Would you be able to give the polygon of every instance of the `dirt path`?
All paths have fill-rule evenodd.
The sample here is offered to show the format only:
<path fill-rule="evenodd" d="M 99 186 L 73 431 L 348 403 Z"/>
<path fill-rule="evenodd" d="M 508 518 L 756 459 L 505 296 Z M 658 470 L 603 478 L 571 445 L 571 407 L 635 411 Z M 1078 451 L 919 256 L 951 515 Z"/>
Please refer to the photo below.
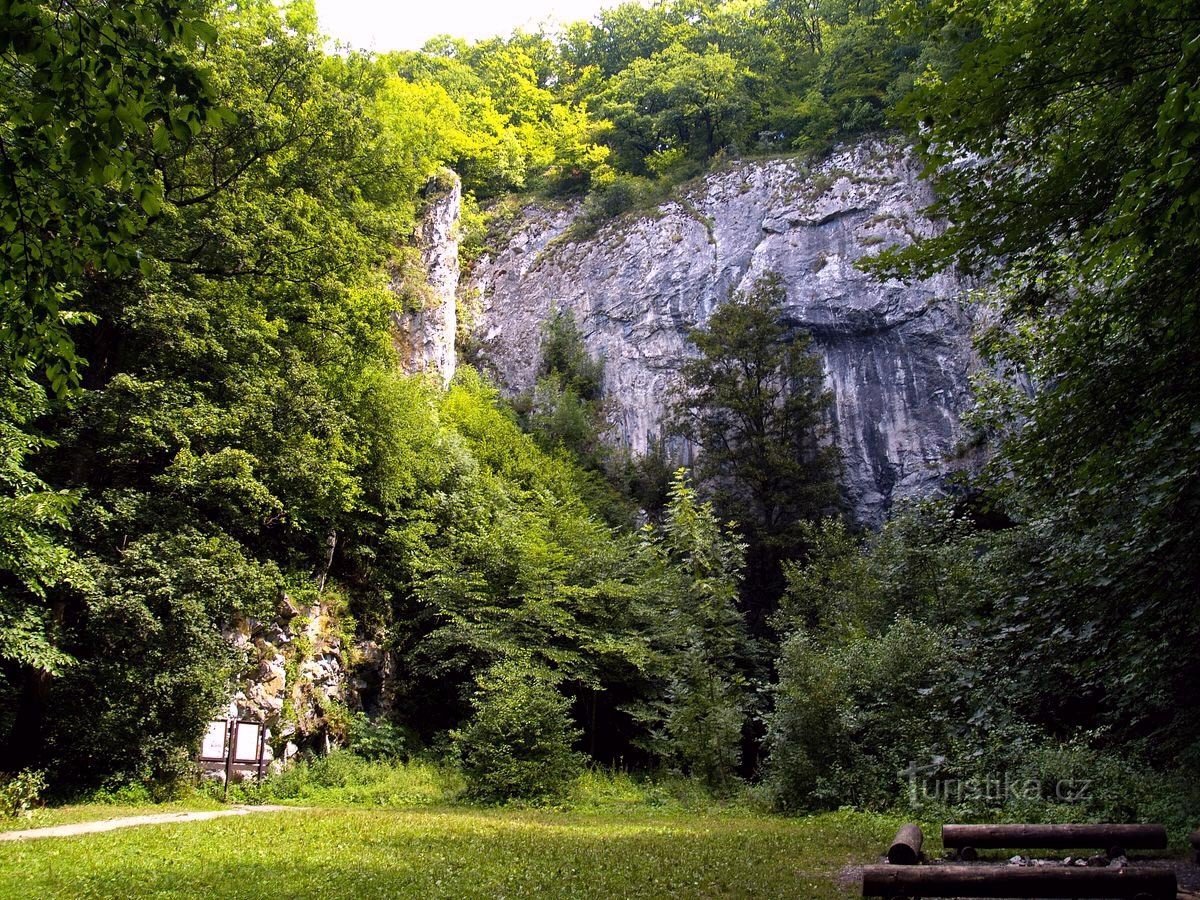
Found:
<path fill-rule="evenodd" d="M 262 805 L 258 806 L 242 806 L 221 810 L 153 814 L 44 827 L 0 833 L 0 842 L 74 836 L 138 826 L 203 821 L 231 816 L 239 816 L 263 812 L 292 811 L 305 809 L 302 807 Z"/>

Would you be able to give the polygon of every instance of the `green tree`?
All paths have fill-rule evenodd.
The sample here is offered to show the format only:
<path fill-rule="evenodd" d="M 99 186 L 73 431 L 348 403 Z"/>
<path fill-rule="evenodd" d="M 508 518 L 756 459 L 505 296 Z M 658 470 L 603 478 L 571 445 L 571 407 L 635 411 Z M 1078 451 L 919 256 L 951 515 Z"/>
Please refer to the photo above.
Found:
<path fill-rule="evenodd" d="M 598 469 L 603 465 L 604 448 L 600 436 L 608 425 L 602 399 L 604 362 L 588 354 L 574 317 L 570 310 L 556 310 L 544 325 L 537 383 L 531 401 L 529 420 L 532 430 L 547 447 L 562 447 L 572 452 L 585 464 Z"/>
<path fill-rule="evenodd" d="M 279 6 L 267 1 L 223 9 L 214 19 L 227 37 L 207 50 L 214 103 L 240 112 L 157 151 L 163 204 L 136 240 L 143 264 L 136 271 L 97 273 L 86 281 L 76 304 L 93 322 L 76 332 L 81 355 L 90 361 L 78 403 L 41 420 L 55 441 L 15 446 L 10 461 L 36 449 L 39 483 L 25 480 L 21 527 L 27 556 L 43 552 L 28 538 L 55 533 L 64 504 L 77 497 L 77 511 L 56 558 L 79 560 L 80 578 L 65 564 L 54 581 L 35 581 L 36 569 L 25 575 L 25 624 L 40 616 L 60 664 L 53 669 L 5 666 L 5 705 L 23 717 L 0 735 L 5 751 L 51 764 L 60 778 L 93 781 L 112 775 L 167 777 L 227 691 L 227 678 L 240 670 L 220 632 L 236 617 L 271 610 L 285 584 L 321 583 L 331 566 L 330 545 L 343 546 L 368 501 L 396 490 L 373 482 L 387 463 L 366 453 L 385 442 L 370 427 L 384 424 L 366 414 L 393 364 L 387 333 L 392 298 L 380 273 L 411 214 L 429 162 L 399 157 L 373 100 L 386 78 L 360 58 L 327 58 L 317 49 L 311 5 Z M 142 729 L 144 753 L 117 752 L 110 740 L 133 743 L 131 729 Z"/>
<path fill-rule="evenodd" d="M 877 808 L 893 807 L 904 786 L 902 773 L 911 763 L 947 753 L 963 718 L 953 703 L 960 667 L 951 630 L 900 618 L 878 635 L 852 635 L 848 639 L 825 642 L 800 629 L 787 637 L 781 647 L 774 707 L 768 716 L 766 784 L 776 806 L 785 811 L 835 807 L 850 803 Z M 897 703 L 895 691 L 903 689 L 905 700 Z"/>
<path fill-rule="evenodd" d="M 743 137 L 749 102 L 747 72 L 731 55 L 712 48 L 697 53 L 676 43 L 647 59 L 636 59 L 607 83 L 600 111 L 615 124 L 614 140 L 623 163 L 638 168 L 649 155 L 677 149 L 703 161 Z"/>
<path fill-rule="evenodd" d="M 138 237 L 160 210 L 163 201 L 158 154 L 181 144 L 218 116 L 196 51 L 214 43 L 215 30 L 201 18 L 208 4 L 104 3 L 0 3 L 0 274 L 0 690 L 19 692 L 20 701 L 7 705 L 13 717 L 4 723 L 26 739 L 22 746 L 0 746 L 1 765 L 15 767 L 34 761 L 43 734 L 38 714 L 53 678 L 74 662 L 60 645 L 63 605 L 54 592 L 61 588 L 86 589 L 88 577 L 64 538 L 77 495 L 54 487 L 30 470 L 30 459 L 54 444 L 34 424 L 77 390 L 83 360 L 75 344 L 78 327 L 91 319 L 80 295 L 92 283 L 137 267 Z"/>
<path fill-rule="evenodd" d="M 661 655 L 661 694 L 638 714 L 655 729 L 654 751 L 718 791 L 729 789 L 742 761 L 743 735 L 751 711 L 750 678 L 756 663 L 756 651 L 736 602 L 744 564 L 745 547 L 718 522 L 712 504 L 701 502 L 683 470 L 678 470 L 671 485 L 667 510 L 661 529 L 650 529 L 648 551 L 656 561 L 648 570 L 659 574 L 652 580 L 659 616 L 646 624 Z"/>
<path fill-rule="evenodd" d="M 825 441 L 824 414 L 832 396 L 824 390 L 821 360 L 811 352 L 809 336 L 791 331 L 782 320 L 785 290 L 777 277 L 766 276 L 750 290 L 736 294 L 714 311 L 705 328 L 693 330 L 690 337 L 700 353 L 682 366 L 680 390 L 673 404 L 673 429 L 698 447 L 697 473 L 712 488 L 721 514 L 738 522 L 751 543 L 750 584 L 755 594 L 766 591 L 775 595 L 756 601 L 768 606 L 781 592 L 779 562 L 794 555 L 804 538 L 800 523 L 818 517 L 836 503 L 836 449 Z"/>
<path fill-rule="evenodd" d="M 69 326 L 79 321 L 78 294 L 85 279 L 101 272 L 123 272 L 136 263 L 134 238 L 163 204 L 154 155 L 196 135 L 213 108 L 205 81 L 192 50 L 215 42 L 215 29 L 201 19 L 207 4 L 193 1 L 168 7 L 140 0 L 117 5 L 89 0 L 65 5 L 54 2 L 5 3 L 0 6 L 0 237 L 5 261 L 0 272 L 0 364 L 7 373 L 42 369 L 51 388 L 62 395 L 77 378 L 79 362 L 72 345 Z"/>
<path fill-rule="evenodd" d="M 571 722 L 571 702 L 557 691 L 549 673 L 539 669 L 528 659 L 501 660 L 478 680 L 478 689 L 472 700 L 473 714 L 468 723 L 451 734 L 471 796 L 491 803 L 515 798 L 544 799 L 561 795 L 573 779 L 582 772 L 582 756 L 571 748 L 581 733 Z"/>
<path fill-rule="evenodd" d="M 1197 673 L 1192 649 L 1200 637 L 1200 567 L 1195 549 L 1200 511 L 1199 372 L 1193 356 L 1200 334 L 1194 279 L 1184 264 L 1200 247 L 1200 170 L 1193 164 L 1200 117 L 1195 92 L 1200 66 L 1194 11 L 1171 2 L 1024 3 L 975 0 L 964 3 L 915 3 L 902 6 L 913 29 L 946 36 L 927 53 L 926 69 L 903 108 L 926 126 L 919 139 L 939 188 L 934 213 L 949 220 L 945 233 L 881 261 L 893 271 L 927 272 L 955 264 L 970 272 L 990 273 L 1002 320 L 982 344 L 999 369 L 1023 373 L 1035 383 L 1035 393 L 990 391 L 984 424 L 1001 442 L 991 477 L 992 496 L 1023 526 L 995 622 L 1004 660 L 1020 659 L 1031 675 L 1020 702 L 1071 727 L 1104 722 L 1121 735 L 1146 737 L 1165 758 L 1200 739 L 1195 717 L 1185 713 Z"/>

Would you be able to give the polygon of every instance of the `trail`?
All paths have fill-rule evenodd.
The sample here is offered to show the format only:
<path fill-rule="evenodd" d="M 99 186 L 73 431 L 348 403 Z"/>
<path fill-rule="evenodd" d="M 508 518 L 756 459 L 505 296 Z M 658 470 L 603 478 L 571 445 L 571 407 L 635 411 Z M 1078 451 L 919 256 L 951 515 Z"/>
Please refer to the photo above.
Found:
<path fill-rule="evenodd" d="M 304 810 L 304 807 L 264 805 L 260 806 L 239 806 L 231 809 L 143 815 L 20 830 L 0 833 L 0 842 L 75 836 L 146 825 L 172 824 L 201 821 L 232 816 L 241 816 L 255 813 Z"/>

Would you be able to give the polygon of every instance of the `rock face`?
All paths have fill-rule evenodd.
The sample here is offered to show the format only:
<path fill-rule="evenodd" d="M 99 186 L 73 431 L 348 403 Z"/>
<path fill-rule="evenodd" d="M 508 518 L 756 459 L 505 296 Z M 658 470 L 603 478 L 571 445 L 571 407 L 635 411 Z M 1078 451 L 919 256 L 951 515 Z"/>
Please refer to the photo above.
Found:
<path fill-rule="evenodd" d="M 290 597 L 284 596 L 272 620 L 239 619 L 225 633 L 226 641 L 246 655 L 247 668 L 230 702 L 228 716 L 266 724 L 269 750 L 278 749 L 278 754 L 269 753 L 269 757 L 286 761 L 302 745 L 324 747 L 332 727 L 327 716 L 353 698 L 354 691 L 347 673 L 346 652 L 334 612 L 322 601 L 301 607 Z"/>
<path fill-rule="evenodd" d="M 405 371 L 412 373 L 430 371 L 439 374 L 446 384 L 453 377 L 456 364 L 455 342 L 457 327 L 456 299 L 459 283 L 459 256 L 457 228 L 462 204 L 461 182 L 455 174 L 446 170 L 435 178 L 426 189 L 427 203 L 419 225 L 417 245 L 419 264 L 397 273 L 392 285 L 394 291 L 402 300 L 403 309 L 394 315 L 395 340 Z"/>
<path fill-rule="evenodd" d="M 700 185 L 648 215 L 611 222 L 592 238 L 572 242 L 564 235 L 579 213 L 578 208 L 554 211 L 532 206 L 503 250 L 478 262 L 467 288 L 482 301 L 476 336 L 483 361 L 508 391 L 528 390 L 536 377 L 542 324 L 556 307 L 572 311 L 591 353 L 605 357 L 605 391 L 613 406 L 614 437 L 638 453 L 660 436 L 665 399 L 682 361 L 694 351 L 686 336 L 735 290 L 749 288 L 765 273 L 777 273 L 786 287 L 788 323 L 813 333 L 835 401 L 829 417 L 843 459 L 846 500 L 861 521 L 877 524 L 895 500 L 934 493 L 949 469 L 948 458 L 960 436 L 960 417 L 970 403 L 968 376 L 976 361 L 970 345 L 971 311 L 959 301 L 968 287 L 949 273 L 915 283 L 876 279 L 853 267 L 857 259 L 935 232 L 937 226 L 919 212 L 933 199 L 929 187 L 919 179 L 919 165 L 902 146 L 875 140 L 839 150 L 811 170 L 790 160 L 742 163 L 705 179 Z"/>

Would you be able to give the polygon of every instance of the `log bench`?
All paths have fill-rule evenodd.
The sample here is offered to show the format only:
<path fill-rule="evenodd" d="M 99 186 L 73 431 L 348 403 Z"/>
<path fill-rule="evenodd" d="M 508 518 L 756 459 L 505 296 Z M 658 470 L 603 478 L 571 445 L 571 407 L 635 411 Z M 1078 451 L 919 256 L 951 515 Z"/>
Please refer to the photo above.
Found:
<path fill-rule="evenodd" d="M 875 865 L 864 868 L 862 893 L 864 897 L 903 898 L 937 897 L 1026 898 L 1123 898 L 1127 900 L 1176 900 L 1177 878 L 1170 870 L 1132 868 L 1102 869 L 1040 867 L 1034 868 L 980 865 L 972 866 L 955 865 L 909 866 Z"/>
<path fill-rule="evenodd" d="M 1024 849 L 1029 848 L 1062 850 L 1080 848 L 1102 849 L 1111 857 L 1124 856 L 1130 849 L 1147 850 L 1164 849 L 1168 846 L 1166 828 L 1161 825 L 1072 824 L 1052 825 L 947 825 L 942 828 L 943 846 L 957 850 L 960 858 L 968 861 L 976 859 L 978 849 Z"/>

